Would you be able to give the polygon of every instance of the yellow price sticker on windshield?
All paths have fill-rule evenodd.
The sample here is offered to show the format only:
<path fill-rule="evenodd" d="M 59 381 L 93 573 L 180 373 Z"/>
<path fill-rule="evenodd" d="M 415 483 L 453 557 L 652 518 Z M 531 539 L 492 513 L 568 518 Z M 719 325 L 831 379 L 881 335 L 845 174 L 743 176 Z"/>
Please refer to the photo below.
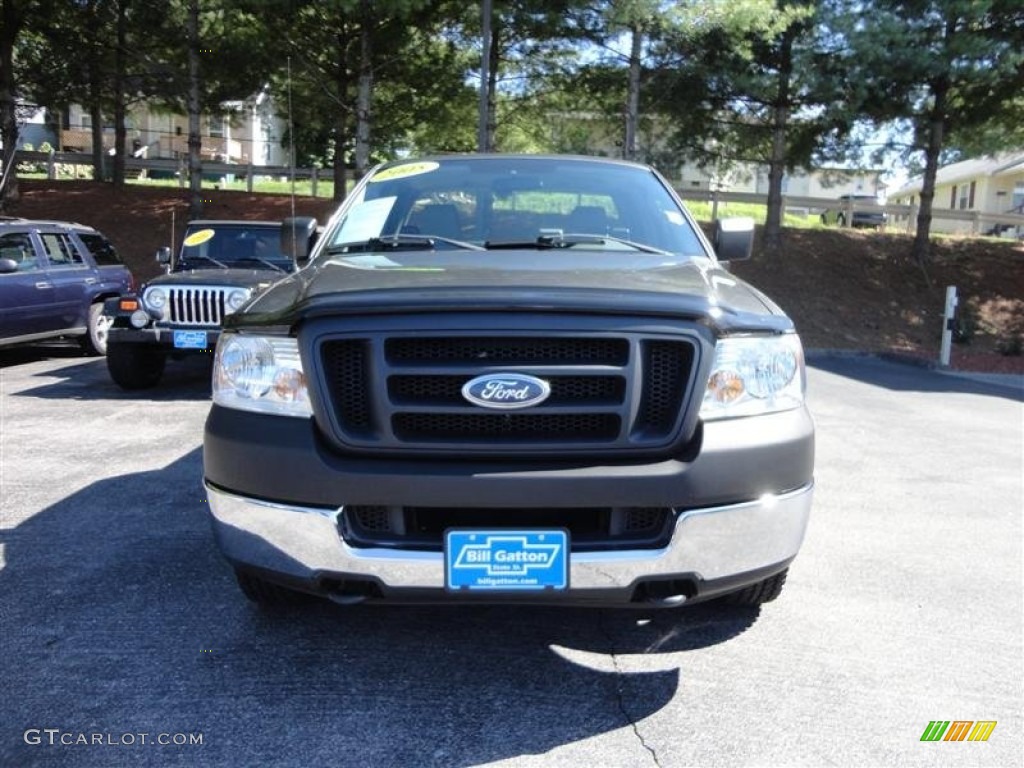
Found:
<path fill-rule="evenodd" d="M 439 167 L 439 163 L 431 161 L 422 162 L 408 163 L 384 169 L 373 176 L 370 180 L 371 183 L 375 182 L 391 180 L 403 178 L 430 172 L 435 170 Z"/>
<path fill-rule="evenodd" d="M 201 245 L 214 237 L 215 233 L 214 229 L 204 229 L 195 232 L 188 236 L 184 241 L 184 245 L 190 247 Z"/>

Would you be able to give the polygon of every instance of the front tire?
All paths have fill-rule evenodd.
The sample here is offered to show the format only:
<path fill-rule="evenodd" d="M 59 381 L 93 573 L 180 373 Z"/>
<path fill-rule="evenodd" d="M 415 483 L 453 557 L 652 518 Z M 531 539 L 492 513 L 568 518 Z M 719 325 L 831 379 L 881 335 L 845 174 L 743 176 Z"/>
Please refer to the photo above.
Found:
<path fill-rule="evenodd" d="M 101 356 L 106 354 L 107 350 L 108 331 L 113 322 L 112 318 L 103 314 L 103 302 L 97 302 L 90 305 L 87 322 L 87 332 L 80 342 L 85 354 L 92 356 Z"/>
<path fill-rule="evenodd" d="M 243 571 L 236 570 L 235 574 L 239 587 L 248 600 L 264 608 L 275 609 L 284 608 L 300 604 L 305 596 L 303 594 L 269 582 Z"/>
<path fill-rule="evenodd" d="M 768 578 L 723 597 L 723 602 L 736 606 L 755 607 L 774 600 L 780 595 L 786 580 L 788 569 Z"/>
<path fill-rule="evenodd" d="M 154 387 L 161 379 L 166 363 L 166 356 L 163 352 L 150 349 L 143 345 L 131 344 L 114 344 L 107 348 L 107 367 L 113 381 L 121 388 L 127 390 L 136 390 Z"/>

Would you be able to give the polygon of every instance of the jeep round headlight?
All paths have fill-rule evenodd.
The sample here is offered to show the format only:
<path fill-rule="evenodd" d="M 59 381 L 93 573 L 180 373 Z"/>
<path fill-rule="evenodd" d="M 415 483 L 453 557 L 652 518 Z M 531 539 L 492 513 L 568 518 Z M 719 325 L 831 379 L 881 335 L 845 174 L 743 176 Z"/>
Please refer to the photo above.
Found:
<path fill-rule="evenodd" d="M 147 290 L 144 296 L 144 301 L 147 307 L 162 313 L 162 311 L 166 305 L 167 301 L 167 294 L 165 290 L 160 288 L 152 288 Z"/>
<path fill-rule="evenodd" d="M 250 295 L 249 291 L 245 289 L 236 289 L 227 294 L 226 301 L 226 310 L 228 313 L 236 311 L 247 301 Z"/>
<path fill-rule="evenodd" d="M 724 338 L 718 341 L 700 415 L 706 420 L 771 413 L 799 407 L 804 402 L 805 376 L 802 348 L 797 334 L 789 334 L 781 336 Z"/>
<path fill-rule="evenodd" d="M 231 408 L 293 416 L 309 416 L 311 412 L 306 382 L 296 340 L 285 337 L 250 336 L 232 333 L 222 335 L 217 347 L 213 373 L 213 402 Z"/>

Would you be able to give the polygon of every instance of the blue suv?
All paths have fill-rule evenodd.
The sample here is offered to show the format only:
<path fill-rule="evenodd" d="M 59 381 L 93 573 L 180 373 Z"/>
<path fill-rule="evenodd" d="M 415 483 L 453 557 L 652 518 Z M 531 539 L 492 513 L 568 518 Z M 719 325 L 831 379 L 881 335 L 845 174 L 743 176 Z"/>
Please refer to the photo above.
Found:
<path fill-rule="evenodd" d="M 97 230 L 80 224 L 55 221 L 42 221 L 2 217 L 0 221 L 0 347 L 64 337 L 77 338 L 87 354 L 102 355 L 106 353 L 107 333 L 112 320 L 102 312 L 105 300 L 134 290 L 135 282 L 131 273 L 121 261 L 111 243 Z"/>

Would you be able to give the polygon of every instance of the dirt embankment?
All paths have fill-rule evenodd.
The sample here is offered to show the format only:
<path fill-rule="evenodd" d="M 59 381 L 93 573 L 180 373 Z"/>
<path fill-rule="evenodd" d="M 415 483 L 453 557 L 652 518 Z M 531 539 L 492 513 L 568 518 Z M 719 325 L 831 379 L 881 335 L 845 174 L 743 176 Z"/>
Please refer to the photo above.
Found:
<path fill-rule="evenodd" d="M 907 235 L 843 230 L 793 230 L 786 230 L 783 254 L 773 260 L 760 257 L 735 265 L 734 273 L 765 291 L 792 316 L 807 347 L 895 353 L 937 361 L 946 285 L 956 285 L 960 293 L 963 343 L 954 344 L 953 368 L 1024 374 L 1024 255 L 1024 244 L 1007 240 L 942 238 L 934 241 L 933 260 L 925 272 L 909 258 L 910 239 Z M 90 182 L 21 181 L 23 197 L 14 213 L 24 217 L 79 221 L 97 227 L 111 239 L 140 281 L 159 273 L 153 254 L 159 246 L 172 244 L 172 234 L 180 235 L 188 213 L 186 190 L 130 186 L 119 193 L 107 185 Z M 204 217 L 220 219 L 279 220 L 293 213 L 289 197 L 221 191 L 207 191 Z M 293 205 L 295 213 L 325 220 L 335 206 L 330 200 L 298 197 Z"/>

